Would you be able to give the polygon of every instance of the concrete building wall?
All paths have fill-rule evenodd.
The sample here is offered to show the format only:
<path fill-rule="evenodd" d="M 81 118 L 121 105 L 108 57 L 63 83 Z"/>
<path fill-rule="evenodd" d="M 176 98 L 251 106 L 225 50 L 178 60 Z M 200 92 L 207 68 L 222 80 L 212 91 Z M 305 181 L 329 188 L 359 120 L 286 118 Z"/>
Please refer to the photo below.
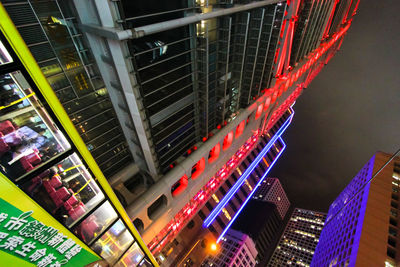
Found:
<path fill-rule="evenodd" d="M 356 266 L 383 266 L 386 262 L 397 265 L 400 261 L 393 259 L 388 256 L 388 249 L 391 250 L 397 254 L 399 254 L 399 249 L 388 244 L 389 232 L 389 227 L 397 231 L 398 227 L 390 223 L 391 215 L 391 209 L 397 210 L 397 208 L 391 206 L 392 202 L 395 207 L 399 201 L 392 198 L 392 193 L 396 196 L 399 192 L 392 192 L 392 187 L 398 187 L 391 183 L 396 180 L 393 177 L 394 161 L 392 161 L 377 175 L 371 183 L 364 220 L 356 262 Z M 391 155 L 383 153 L 377 153 L 375 160 L 373 173 L 376 173 L 389 159 Z M 391 239 L 398 243 L 398 238 L 394 237 Z M 398 219 L 393 218 L 392 222 L 398 223 Z"/>

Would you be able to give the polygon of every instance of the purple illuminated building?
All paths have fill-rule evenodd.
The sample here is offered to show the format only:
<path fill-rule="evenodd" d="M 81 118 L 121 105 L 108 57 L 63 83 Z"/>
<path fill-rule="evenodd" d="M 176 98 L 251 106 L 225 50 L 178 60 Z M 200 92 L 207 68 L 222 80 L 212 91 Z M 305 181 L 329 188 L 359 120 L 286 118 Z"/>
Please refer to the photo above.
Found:
<path fill-rule="evenodd" d="M 316 267 L 323 266 L 398 266 L 400 261 L 399 250 L 395 245 L 399 243 L 398 230 L 398 209 L 400 170 L 400 161 L 398 157 L 385 166 L 374 178 L 370 183 L 369 181 L 374 175 L 389 159 L 391 155 L 379 151 L 374 155 L 345 188 L 331 205 L 311 265 Z"/>

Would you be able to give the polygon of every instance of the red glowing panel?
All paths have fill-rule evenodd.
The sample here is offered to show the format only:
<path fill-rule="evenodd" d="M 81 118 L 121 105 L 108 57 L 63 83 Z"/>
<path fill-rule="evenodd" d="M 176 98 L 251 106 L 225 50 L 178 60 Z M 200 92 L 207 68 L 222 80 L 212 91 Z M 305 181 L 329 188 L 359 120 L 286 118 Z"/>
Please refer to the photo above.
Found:
<path fill-rule="evenodd" d="M 258 119 L 261 115 L 262 114 L 264 105 L 263 104 L 259 104 L 261 105 L 258 105 L 257 110 L 255 115 L 255 119 Z"/>
<path fill-rule="evenodd" d="M 289 89 L 290 83 L 290 79 L 287 79 L 285 83 L 284 91 L 287 91 L 288 87 Z"/>
<path fill-rule="evenodd" d="M 295 77 L 296 78 L 294 74 L 292 74 L 290 80 L 290 86 L 292 86 L 295 81 Z"/>
<path fill-rule="evenodd" d="M 235 134 L 235 138 L 237 138 L 241 136 L 244 130 L 245 126 L 245 121 L 243 120 L 236 128 Z"/>
<path fill-rule="evenodd" d="M 186 175 L 183 175 L 171 188 L 171 192 L 172 196 L 176 197 L 177 196 L 181 194 L 186 188 L 188 184 L 188 179 Z"/>
<path fill-rule="evenodd" d="M 228 149 L 231 145 L 233 141 L 233 131 L 229 132 L 225 137 L 223 143 L 223 150 L 224 150 Z"/>
<path fill-rule="evenodd" d="M 273 93 L 272 100 L 271 100 L 273 104 L 276 100 L 278 96 L 278 92 L 279 93 L 277 90 Z"/>
<path fill-rule="evenodd" d="M 211 163 L 218 159 L 220 152 L 220 144 L 218 143 L 217 145 L 213 147 L 209 153 L 208 160 L 209 163 Z"/>
<path fill-rule="evenodd" d="M 265 111 L 269 108 L 271 101 L 271 96 L 268 96 L 266 99 L 265 103 L 264 104 L 264 111 Z"/>
<path fill-rule="evenodd" d="M 281 83 L 279 87 L 279 92 L 278 96 L 281 96 L 283 92 L 285 89 L 285 83 Z"/>
<path fill-rule="evenodd" d="M 205 168 L 205 160 L 206 159 L 202 158 L 193 166 L 192 171 L 191 178 L 194 180 L 201 175 Z"/>

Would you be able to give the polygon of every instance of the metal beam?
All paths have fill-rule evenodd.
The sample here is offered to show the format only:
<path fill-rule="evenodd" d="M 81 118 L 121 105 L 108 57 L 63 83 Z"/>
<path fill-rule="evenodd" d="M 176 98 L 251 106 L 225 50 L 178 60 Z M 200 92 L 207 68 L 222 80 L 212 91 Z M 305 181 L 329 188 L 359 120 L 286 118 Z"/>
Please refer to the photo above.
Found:
<path fill-rule="evenodd" d="M 239 12 L 241 12 L 285 1 L 281 0 L 262 0 L 264 1 L 253 2 L 248 4 L 242 5 L 235 5 L 234 7 L 221 9 L 219 10 L 206 13 L 196 14 L 189 16 L 185 17 L 138 27 L 125 30 L 119 30 L 115 28 L 111 27 L 102 27 L 97 25 L 91 24 L 82 24 L 81 28 L 85 31 L 111 39 L 118 40 L 137 39 L 149 35 L 173 29 L 177 28 L 202 21 Z"/>

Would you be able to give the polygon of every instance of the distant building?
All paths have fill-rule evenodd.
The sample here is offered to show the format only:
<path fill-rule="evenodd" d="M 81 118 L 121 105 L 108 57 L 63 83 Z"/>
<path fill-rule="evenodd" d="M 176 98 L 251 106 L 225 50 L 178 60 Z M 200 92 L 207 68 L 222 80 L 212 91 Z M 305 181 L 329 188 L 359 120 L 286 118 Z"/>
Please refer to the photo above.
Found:
<path fill-rule="evenodd" d="M 190 259 L 194 266 L 201 264 L 208 255 L 197 246 L 192 250 L 192 246 L 199 240 L 206 239 L 211 242 L 220 242 L 226 233 L 243 211 L 246 212 L 246 206 L 253 201 L 252 197 L 257 191 L 258 187 L 263 181 L 274 164 L 285 149 L 285 145 L 283 141 L 279 136 L 289 124 L 294 112 L 288 109 L 270 131 L 261 138 L 260 142 L 249 145 L 249 149 L 247 153 L 243 152 L 237 154 L 238 166 L 229 175 L 223 174 L 224 179 L 213 179 L 213 182 L 203 189 L 196 199 L 199 210 L 194 218 L 183 225 L 183 230 L 175 237 L 174 242 L 171 242 L 163 248 L 162 253 L 166 256 L 162 263 L 165 266 L 179 266 L 180 262 L 185 263 L 186 259 Z M 275 210 L 274 218 L 279 226 L 282 221 L 274 203 L 266 203 Z M 181 214 L 180 221 L 190 212 L 189 208 Z M 219 182 L 221 184 L 217 191 L 216 189 Z M 207 195 L 211 196 L 207 201 Z"/>
<path fill-rule="evenodd" d="M 265 266 L 272 254 L 278 242 L 284 227 L 284 222 L 281 218 L 275 204 L 258 200 L 252 200 L 247 205 L 240 216 L 237 219 L 232 226 L 233 229 L 240 231 L 250 236 L 255 243 L 258 253 L 257 260 L 260 264 L 260 266 Z"/>
<path fill-rule="evenodd" d="M 326 214 L 324 213 L 301 209 L 299 208 L 295 208 L 278 244 L 272 256 L 268 266 L 310 266 L 314 253 L 314 251 L 318 243 L 320 234 L 321 234 L 326 216 Z"/>
<path fill-rule="evenodd" d="M 278 178 L 266 178 L 260 185 L 257 191 L 253 197 L 253 199 L 256 199 L 271 202 L 275 204 L 280 215 L 283 220 L 290 206 L 290 202 Z"/>
<path fill-rule="evenodd" d="M 256 265 L 256 257 L 258 253 L 256 249 L 255 245 L 252 239 L 247 235 L 233 229 L 229 229 L 219 244 L 220 244 L 220 252 L 215 256 L 210 256 L 203 262 L 202 266 L 206 266 L 231 267 L 237 267 L 242 266 L 251 267 Z"/>
<path fill-rule="evenodd" d="M 399 209 L 400 160 L 398 156 L 381 170 L 371 182 L 368 182 L 378 170 L 390 159 L 391 155 L 378 151 L 367 163 L 340 194 L 331 205 L 327 217 L 324 228 L 321 234 L 311 265 L 316 267 L 323 266 L 398 266 L 400 262 L 399 241 Z"/>

